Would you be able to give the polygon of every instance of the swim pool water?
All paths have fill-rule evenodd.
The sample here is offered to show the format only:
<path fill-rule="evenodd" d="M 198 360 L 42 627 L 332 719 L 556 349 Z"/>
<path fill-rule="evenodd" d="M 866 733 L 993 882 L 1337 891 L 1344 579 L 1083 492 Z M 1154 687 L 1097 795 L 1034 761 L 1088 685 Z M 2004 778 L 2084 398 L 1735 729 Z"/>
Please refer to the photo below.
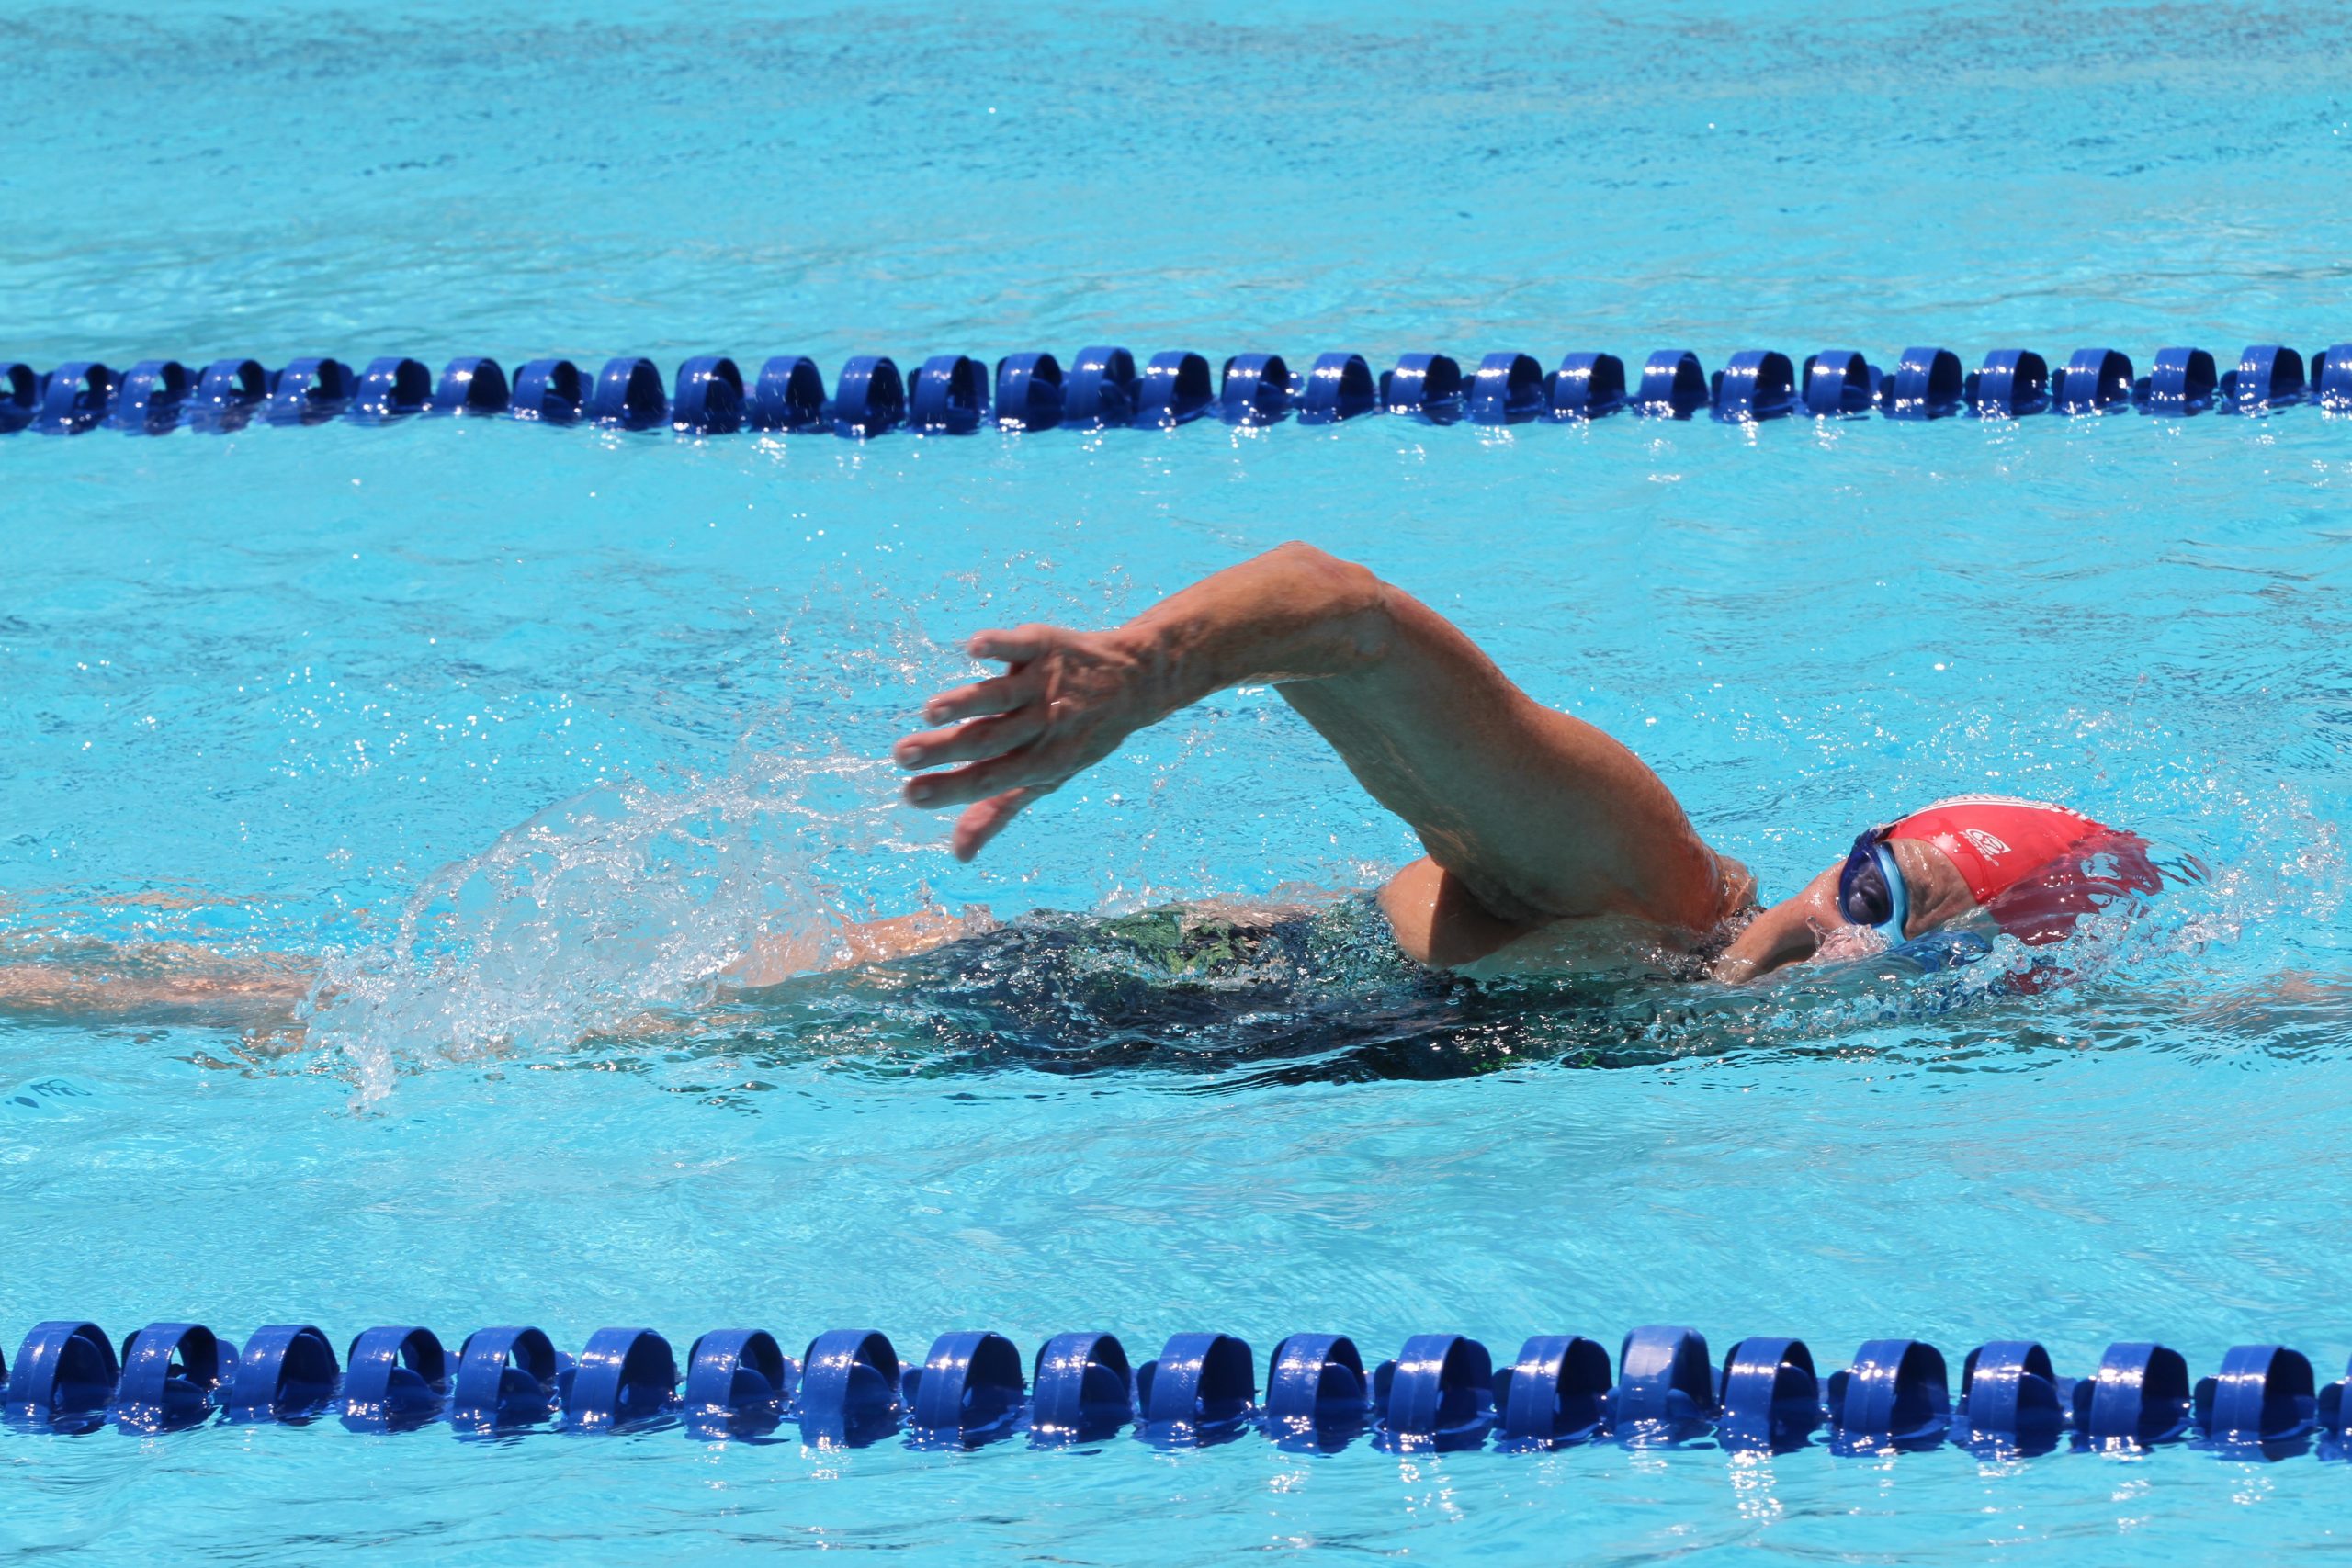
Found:
<path fill-rule="evenodd" d="M 2344 425 L 2306 412 L 2276 420 L 1432 432 L 1382 420 L 1334 432 L 702 445 L 456 423 L 9 444 L 0 876 L 25 948 L 157 936 L 338 960 L 388 996 L 291 1056 L 183 1019 L 91 1027 L 25 1011 L 0 1021 L 6 1083 L 62 1074 L 87 1097 L 11 1117 L 0 1334 L 65 1311 L 121 1326 L 192 1312 L 235 1338 L 263 1321 L 542 1322 L 571 1347 L 606 1322 L 884 1326 L 910 1353 L 946 1326 L 1114 1327 L 1145 1353 L 1173 1328 L 1344 1329 L 1383 1355 L 1422 1328 L 1612 1335 L 1637 1321 L 1804 1335 L 1826 1361 L 1884 1332 L 1942 1345 L 2034 1334 L 2081 1371 L 2110 1338 L 2164 1337 L 2207 1371 L 2229 1343 L 2278 1337 L 2333 1371 L 2351 1345 L 2331 1292 L 2343 1105 Z M 5 260 L 25 356 L 396 352 L 848 351 L 1132 346 L 1412 348 L 1888 345 L 2336 340 L 2329 231 L 2306 210 L 2342 157 L 2342 107 L 2311 82 L 2342 25 L 2288 13 L 1900 8 L 1805 22 L 1698 7 L 1433 28 L 1407 12 L 1164 21 L 741 11 L 660 28 L 576 11 L 526 24 L 287 10 L 272 25 L 25 13 L 7 48 L 40 121 L 91 91 L 216 108 L 164 141 L 126 120 L 7 173 L 13 204 L 50 220 Z M 810 981 L 754 1005 L 707 1006 L 678 976 L 818 897 L 1083 908 L 1368 882 L 1410 849 L 1268 693 L 1222 698 L 1046 803 L 974 868 L 946 862 L 940 824 L 889 808 L 881 751 L 976 625 L 1035 615 L 1098 622 L 1288 536 L 1357 556 L 1460 619 L 1534 691 L 1629 739 L 1676 785 L 1712 840 L 1785 891 L 1894 807 L 1971 787 L 2061 795 L 2208 869 L 2086 953 L 2076 986 L 1930 1014 L 1909 986 L 1821 979 L 1741 994 L 1361 1015 L 1269 1053 L 1245 1029 L 1161 1046 L 975 1020 L 871 977 Z M 706 1450 L 673 1434 L 481 1449 L 311 1427 L 0 1444 L 14 1472 L 0 1525 L 18 1545 L 188 1557 L 406 1548 L 454 1560 L 698 1559 L 732 1541 L 1204 1562 L 1254 1549 L 1551 1555 L 1565 1526 L 1600 1557 L 1705 1551 L 2133 1561 L 2329 1540 L 2337 1470 L 2164 1453 L 2140 1463 L 1627 1453 L 1298 1460 L 1253 1442 L 1193 1455 Z M 387 980 L 386 935 L 421 886 L 458 905 L 456 979 Z M 524 134 L 571 104 L 575 134 Z"/>

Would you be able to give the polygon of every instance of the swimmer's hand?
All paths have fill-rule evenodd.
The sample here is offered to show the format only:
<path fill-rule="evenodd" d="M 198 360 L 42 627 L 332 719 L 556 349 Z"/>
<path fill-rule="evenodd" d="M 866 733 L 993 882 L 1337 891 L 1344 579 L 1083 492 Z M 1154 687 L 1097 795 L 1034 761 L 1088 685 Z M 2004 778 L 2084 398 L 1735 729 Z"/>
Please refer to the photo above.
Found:
<path fill-rule="evenodd" d="M 972 658 L 1006 663 L 1006 673 L 942 693 L 924 705 L 924 720 L 944 727 L 907 736 L 893 746 L 893 761 L 908 770 L 966 764 L 910 779 L 901 791 L 909 804 L 931 809 L 967 805 L 953 830 L 951 847 L 958 860 L 969 861 L 1026 807 L 1107 756 L 1130 734 L 1173 711 L 1156 693 L 1150 639 L 1126 631 L 1088 632 L 1033 623 L 1009 630 L 982 630 L 967 646 Z"/>
<path fill-rule="evenodd" d="M 924 718 L 940 728 L 905 737 L 892 750 L 898 765 L 915 771 L 964 763 L 908 781 L 903 797 L 925 809 L 966 806 L 952 833 L 953 852 L 967 861 L 1033 802 L 1113 752 L 1128 736 L 1223 688 L 1249 682 L 1315 681 L 1370 668 L 1385 645 L 1384 588 L 1373 573 L 1295 543 L 1212 575 L 1167 597 L 1115 630 L 1081 631 L 1043 624 L 980 632 L 968 646 L 973 658 L 1003 661 L 1006 673 L 938 694 L 924 705 Z M 1386 697 L 1368 693 L 1364 700 L 1385 709 Z"/>

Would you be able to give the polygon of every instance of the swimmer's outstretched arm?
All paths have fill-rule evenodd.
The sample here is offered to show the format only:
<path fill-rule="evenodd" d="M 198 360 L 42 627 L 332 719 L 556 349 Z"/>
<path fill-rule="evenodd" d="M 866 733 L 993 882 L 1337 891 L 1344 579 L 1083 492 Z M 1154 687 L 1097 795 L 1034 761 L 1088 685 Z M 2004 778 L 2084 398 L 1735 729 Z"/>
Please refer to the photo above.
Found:
<path fill-rule="evenodd" d="M 1226 686 L 1269 682 L 1337 750 L 1366 790 L 1416 829 L 1430 858 L 1401 874 L 1385 896 L 1407 949 L 1436 964 L 1466 962 L 1523 932 L 1562 919 L 1619 915 L 1690 931 L 1706 931 L 1725 913 L 1727 878 L 1741 873 L 1709 851 L 1664 783 L 1631 751 L 1588 723 L 1534 703 L 1451 622 L 1368 570 L 1304 544 L 1290 544 L 1193 584 L 1117 629 L 1088 632 L 1039 624 L 978 633 L 969 646 L 974 657 L 1006 662 L 1006 673 L 937 695 L 924 708 L 933 729 L 900 739 L 893 758 L 907 769 L 940 769 L 908 781 L 905 798 L 928 809 L 965 806 L 951 838 L 957 857 L 970 859 L 1031 802 L 1111 753 L 1126 736 Z"/>
<path fill-rule="evenodd" d="M 40 959 L 0 963 L 0 1018 L 130 1024 L 188 1024 L 243 1029 L 249 1043 L 280 1052 L 299 1045 L 303 1037 L 299 1007 L 312 989 L 315 962 L 293 954 L 230 955 L 179 942 L 119 946 L 91 942 Z"/>

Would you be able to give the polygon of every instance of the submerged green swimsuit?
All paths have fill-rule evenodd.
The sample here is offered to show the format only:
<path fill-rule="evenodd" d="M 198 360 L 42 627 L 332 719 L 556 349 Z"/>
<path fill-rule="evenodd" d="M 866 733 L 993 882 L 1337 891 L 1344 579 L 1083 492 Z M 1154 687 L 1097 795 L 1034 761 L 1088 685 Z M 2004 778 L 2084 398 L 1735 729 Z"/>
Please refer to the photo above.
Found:
<path fill-rule="evenodd" d="M 1097 918 L 1089 932 L 1097 953 L 1117 953 L 1176 977 L 1212 977 L 1259 963 L 1268 946 L 1309 921 L 1299 916 L 1283 917 L 1262 925 L 1244 925 L 1223 916 L 1193 915 L 1180 906 L 1162 906 L 1126 915 Z"/>
<path fill-rule="evenodd" d="M 1224 992 L 1304 985 L 1311 990 L 1345 981 L 1421 979 L 1434 975 L 1405 957 L 1373 895 L 1360 893 L 1318 905 L 1271 912 L 1256 919 L 1167 905 L 1111 916 L 1042 909 L 936 950 L 944 962 L 976 982 L 1022 970 L 1040 978 L 1048 972 L 1077 987 L 1140 985 L 1151 990 L 1212 990 Z"/>

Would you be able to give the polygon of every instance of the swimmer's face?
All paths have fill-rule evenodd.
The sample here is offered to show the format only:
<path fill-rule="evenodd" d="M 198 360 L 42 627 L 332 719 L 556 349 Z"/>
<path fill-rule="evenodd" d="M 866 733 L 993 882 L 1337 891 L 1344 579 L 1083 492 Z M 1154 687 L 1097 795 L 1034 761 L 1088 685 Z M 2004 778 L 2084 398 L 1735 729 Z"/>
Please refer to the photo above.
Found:
<path fill-rule="evenodd" d="M 1788 965 L 1808 962 L 1839 963 L 1871 957 L 1901 941 L 1915 938 L 1967 914 L 1974 907 L 1964 881 L 1943 852 L 1919 840 L 1885 840 L 1879 829 L 1859 840 L 1848 861 L 1824 871 L 1796 895 L 1763 911 L 1733 942 L 1714 966 L 1717 977 L 1735 982 L 1750 980 Z M 1868 875 L 1855 867 L 1856 856 L 1866 854 L 1871 863 Z M 1903 905 L 1899 925 L 1895 906 L 1898 889 Z"/>

